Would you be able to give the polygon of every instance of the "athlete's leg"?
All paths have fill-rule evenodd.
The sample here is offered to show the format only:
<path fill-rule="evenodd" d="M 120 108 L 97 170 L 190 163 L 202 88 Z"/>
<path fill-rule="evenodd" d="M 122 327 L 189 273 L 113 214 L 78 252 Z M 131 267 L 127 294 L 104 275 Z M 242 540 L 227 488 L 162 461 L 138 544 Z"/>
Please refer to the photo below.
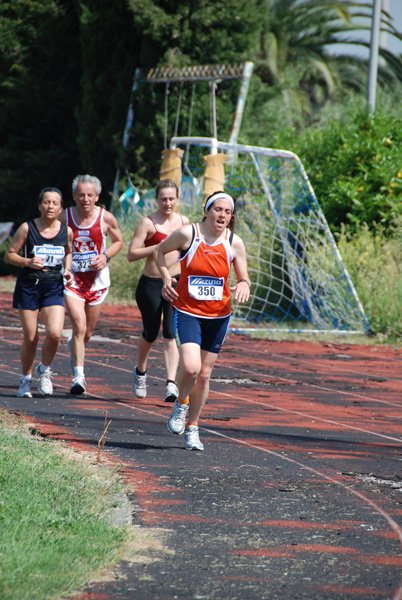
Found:
<path fill-rule="evenodd" d="M 87 317 L 85 309 L 85 301 L 77 297 L 65 295 L 65 305 L 72 324 L 71 354 L 74 367 L 78 366 L 83 367 L 85 358 L 85 339 L 87 327 Z"/>
<path fill-rule="evenodd" d="M 190 395 L 196 382 L 201 369 L 201 350 L 199 345 L 195 343 L 190 342 L 181 344 L 179 349 L 180 359 L 180 366 L 178 376 L 177 378 L 180 398 L 183 401 Z"/>
<path fill-rule="evenodd" d="M 143 332 L 139 339 L 137 347 L 137 368 L 139 372 L 145 373 L 147 369 L 147 363 L 152 346 L 158 335 L 160 327 L 162 311 L 162 302 L 161 291 L 163 283 L 160 279 L 152 278 L 142 275 L 137 286 L 135 296 L 138 307 L 141 313 L 143 328 Z"/>
<path fill-rule="evenodd" d="M 30 310 L 20 309 L 18 310 L 23 332 L 23 342 L 21 348 L 21 363 L 23 375 L 31 375 L 33 368 L 39 336 L 38 331 L 38 324 L 39 310 Z"/>
<path fill-rule="evenodd" d="M 176 380 L 176 376 L 179 360 L 179 353 L 175 337 L 174 324 L 174 311 L 172 310 L 171 303 L 166 301 L 162 297 L 163 325 L 164 358 L 166 373 L 166 379 L 174 382 Z"/>
<path fill-rule="evenodd" d="M 207 400 L 209 392 L 210 379 L 218 354 L 205 351 L 206 350 L 201 350 L 201 367 L 194 385 L 190 394 L 190 404 L 188 414 L 188 424 L 197 424 L 203 407 Z"/>
<path fill-rule="evenodd" d="M 45 325 L 46 335 L 42 348 L 42 357 L 41 361 L 44 366 L 50 366 L 58 349 L 62 333 L 64 322 L 64 306 L 58 305 L 54 305 L 41 308 L 41 315 Z"/>
<path fill-rule="evenodd" d="M 164 358 L 166 370 L 166 379 L 174 382 L 176 380 L 176 376 L 179 360 L 179 353 L 175 339 L 167 339 L 163 338 L 163 346 Z"/>
<path fill-rule="evenodd" d="M 139 372 L 145 373 L 147 368 L 147 363 L 150 352 L 152 347 L 152 343 L 145 340 L 142 334 L 141 334 L 138 341 L 137 350 L 137 367 Z"/>
<path fill-rule="evenodd" d="M 86 344 L 92 336 L 94 330 L 102 309 L 102 303 L 93 305 L 91 304 L 86 304 L 85 308 L 86 318 L 86 330 L 84 338 L 84 343 Z"/>

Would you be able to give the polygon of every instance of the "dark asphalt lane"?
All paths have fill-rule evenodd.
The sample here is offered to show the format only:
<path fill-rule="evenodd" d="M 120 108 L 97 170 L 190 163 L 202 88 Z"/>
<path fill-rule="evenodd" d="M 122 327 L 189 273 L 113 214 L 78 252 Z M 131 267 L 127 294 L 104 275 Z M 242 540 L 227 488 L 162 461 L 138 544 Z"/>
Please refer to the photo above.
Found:
<path fill-rule="evenodd" d="M 145 532 L 157 532 L 165 548 L 148 551 L 150 559 L 120 566 L 113 581 L 90 584 L 78 600 L 230 599 L 293 600 L 402 599 L 402 352 L 393 348 L 321 343 L 276 342 L 229 335 L 213 376 L 209 402 L 205 408 L 201 436 L 206 451 L 200 453 L 184 451 L 182 437 L 169 434 L 165 426 L 172 407 L 163 402 L 164 375 L 161 344 L 157 344 L 149 367 L 149 394 L 145 400 L 134 399 L 131 389 L 136 340 L 141 328 L 134 308 L 105 306 L 95 340 L 88 345 L 86 369 L 88 396 L 70 396 L 66 345 L 64 341 L 54 362 L 55 392 L 51 398 L 16 399 L 19 374 L 19 348 L 21 337 L 15 312 L 9 309 L 9 296 L 0 293 L 0 407 L 26 415 L 42 434 L 66 440 L 77 448 L 96 450 L 107 417 L 110 421 L 104 455 L 122 464 L 123 473 L 132 486 L 133 521 Z"/>

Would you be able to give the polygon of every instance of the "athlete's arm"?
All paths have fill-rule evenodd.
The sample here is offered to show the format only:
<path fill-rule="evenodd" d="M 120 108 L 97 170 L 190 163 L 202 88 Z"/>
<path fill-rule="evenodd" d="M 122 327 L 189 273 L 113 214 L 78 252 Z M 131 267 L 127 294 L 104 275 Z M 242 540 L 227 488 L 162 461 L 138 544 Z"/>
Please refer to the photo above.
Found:
<path fill-rule="evenodd" d="M 34 256 L 33 258 L 27 258 L 19 255 L 19 253 L 25 244 L 27 239 L 29 230 L 28 223 L 24 222 L 17 230 L 4 257 L 5 262 L 18 267 L 27 267 L 38 270 L 43 268 L 43 258 Z"/>
<path fill-rule="evenodd" d="M 73 236 L 73 232 L 71 228 L 67 226 L 67 236 L 68 242 L 66 250 L 65 258 L 64 263 L 64 272 L 63 274 L 66 282 L 67 287 L 73 283 L 74 277 L 71 271 L 72 263 L 72 252 Z"/>
<path fill-rule="evenodd" d="M 122 250 L 124 244 L 122 235 L 116 219 L 113 214 L 105 210 L 104 220 L 107 226 L 107 230 L 106 233 L 111 237 L 112 243 L 107 251 L 108 255 L 112 258 L 116 255 Z"/>
<path fill-rule="evenodd" d="M 241 238 L 235 234 L 233 238 L 232 247 L 233 259 L 233 263 L 238 283 L 229 289 L 234 292 L 235 290 L 234 299 L 240 302 L 245 302 L 249 299 L 250 293 L 250 285 L 251 285 L 247 269 L 247 262 L 245 246 Z"/>
<path fill-rule="evenodd" d="M 164 282 L 162 290 L 162 295 L 166 300 L 170 300 L 178 298 L 178 295 L 173 286 L 178 281 L 170 276 L 169 270 L 166 264 L 165 255 L 174 251 L 186 250 L 190 246 L 192 238 L 192 227 L 190 224 L 186 224 L 173 232 L 154 249 L 154 257 L 156 265 Z"/>
<path fill-rule="evenodd" d="M 104 215 L 105 234 L 109 235 L 113 243 L 108 247 L 107 252 L 108 257 L 104 253 L 99 255 L 93 260 L 91 262 L 91 268 L 96 271 L 99 271 L 106 267 L 108 260 L 114 257 L 123 247 L 123 238 L 116 219 L 113 214 L 105 210 Z"/>
<path fill-rule="evenodd" d="M 134 233 L 130 243 L 127 255 L 127 261 L 132 262 L 152 256 L 156 245 L 145 247 L 144 246 L 145 241 L 154 230 L 155 229 L 150 218 L 144 217 L 140 222 Z"/>

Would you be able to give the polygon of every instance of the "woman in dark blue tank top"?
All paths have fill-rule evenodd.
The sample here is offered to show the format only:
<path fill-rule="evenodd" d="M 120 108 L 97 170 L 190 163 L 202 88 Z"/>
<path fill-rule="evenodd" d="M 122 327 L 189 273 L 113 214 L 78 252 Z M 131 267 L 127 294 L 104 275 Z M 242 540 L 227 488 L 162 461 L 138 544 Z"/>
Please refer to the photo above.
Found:
<path fill-rule="evenodd" d="M 56 188 L 45 188 L 39 195 L 38 206 L 41 216 L 24 223 L 19 227 L 6 253 L 4 261 L 22 268 L 18 274 L 13 299 L 13 307 L 18 309 L 23 332 L 23 340 L 21 351 L 22 376 L 17 394 L 18 397 L 31 397 L 32 373 L 39 339 L 38 328 L 39 312 L 44 320 L 46 335 L 43 345 L 41 362 L 37 368 L 39 380 L 38 392 L 42 395 L 51 395 L 53 392 L 51 364 L 59 346 L 64 323 L 63 276 L 67 286 L 72 282 L 71 266 L 72 256 L 72 230 L 57 219 L 62 210 L 62 193 Z"/>

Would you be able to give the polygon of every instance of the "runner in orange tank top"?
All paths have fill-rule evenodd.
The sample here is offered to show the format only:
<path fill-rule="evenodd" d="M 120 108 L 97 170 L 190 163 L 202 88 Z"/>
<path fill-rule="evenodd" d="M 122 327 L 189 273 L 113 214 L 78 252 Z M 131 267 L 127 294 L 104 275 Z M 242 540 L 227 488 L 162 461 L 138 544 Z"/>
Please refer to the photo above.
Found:
<path fill-rule="evenodd" d="M 246 302 L 250 294 L 250 281 L 248 277 L 245 246 L 241 238 L 233 233 L 235 200 L 225 192 L 216 192 L 206 200 L 204 211 L 205 215 L 201 223 L 181 227 L 159 244 L 155 251 L 155 261 L 163 279 L 162 295 L 166 300 L 170 300 L 175 310 L 175 333 L 180 355 L 180 366 L 178 376 L 179 395 L 167 424 L 170 433 L 183 434 L 186 450 L 203 450 L 204 446 L 199 439 L 198 421 L 203 407 L 208 397 L 210 377 L 228 329 L 231 311 L 230 292 L 234 291 L 235 301 Z M 165 255 L 175 250 L 180 251 L 181 274 L 178 286 L 174 288 L 176 281 L 167 268 Z M 237 285 L 229 289 L 227 281 L 232 263 L 237 277 Z"/>

